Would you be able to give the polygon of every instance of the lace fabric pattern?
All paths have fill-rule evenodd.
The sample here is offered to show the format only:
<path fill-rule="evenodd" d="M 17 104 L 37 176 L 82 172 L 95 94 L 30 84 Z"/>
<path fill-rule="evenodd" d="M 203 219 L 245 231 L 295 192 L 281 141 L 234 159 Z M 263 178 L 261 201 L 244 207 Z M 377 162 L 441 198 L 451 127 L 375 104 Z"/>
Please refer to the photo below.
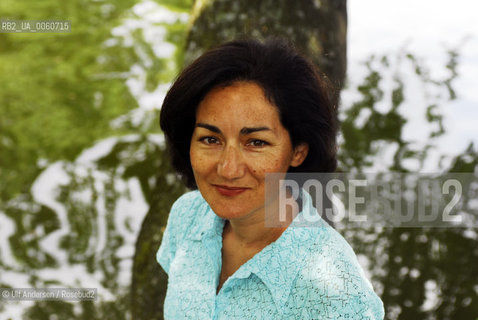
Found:
<path fill-rule="evenodd" d="M 216 216 L 198 191 L 192 191 L 179 198 L 172 207 L 167 226 L 157 256 L 157 260 L 169 276 L 166 298 L 164 304 L 164 319 L 336 319 L 383 319 L 384 315 L 383 303 L 373 290 L 372 286 L 365 276 L 352 249 L 342 236 L 325 222 L 321 220 L 312 227 L 294 227 L 294 221 L 276 241 L 267 246 L 239 268 L 223 285 L 216 295 L 221 267 L 222 232 L 225 221 Z M 299 216 L 307 211 L 310 215 L 316 211 L 308 194 L 302 190 L 302 210 Z"/>

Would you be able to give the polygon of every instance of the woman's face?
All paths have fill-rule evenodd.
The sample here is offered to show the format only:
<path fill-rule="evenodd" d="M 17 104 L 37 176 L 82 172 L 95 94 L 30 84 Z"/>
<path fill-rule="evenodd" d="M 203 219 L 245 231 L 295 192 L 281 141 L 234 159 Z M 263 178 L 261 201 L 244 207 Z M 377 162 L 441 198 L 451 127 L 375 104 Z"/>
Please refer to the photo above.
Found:
<path fill-rule="evenodd" d="M 281 124 L 277 108 L 267 100 L 261 87 L 254 83 L 246 82 L 238 82 L 226 87 L 216 87 L 209 92 L 198 106 L 196 117 L 196 122 L 191 141 L 190 152 L 191 163 L 197 186 L 203 196 L 217 215 L 225 219 L 232 219 L 245 217 L 264 213 L 265 177 L 266 173 L 275 172 L 287 172 L 290 166 L 299 166 L 307 156 L 308 146 L 303 144 L 293 148 L 288 131 Z"/>

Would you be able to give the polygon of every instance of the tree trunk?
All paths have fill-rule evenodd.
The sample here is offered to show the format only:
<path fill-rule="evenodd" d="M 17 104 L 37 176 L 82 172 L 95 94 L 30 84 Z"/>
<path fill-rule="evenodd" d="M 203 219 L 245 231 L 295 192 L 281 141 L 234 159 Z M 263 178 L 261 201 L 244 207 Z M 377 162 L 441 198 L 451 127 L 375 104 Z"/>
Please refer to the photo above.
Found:
<path fill-rule="evenodd" d="M 296 48 L 316 64 L 322 72 L 326 74 L 338 93 L 343 86 L 346 70 L 346 37 L 347 23 L 346 0 L 264 0 L 260 1 L 254 0 L 229 1 L 223 0 L 210 1 L 204 0 L 196 0 L 192 15 L 193 21 L 188 37 L 186 48 L 186 63 L 190 62 L 207 50 L 223 42 L 239 37 L 253 37 L 259 39 L 264 39 L 268 37 L 280 37 L 285 38 L 293 42 Z"/>

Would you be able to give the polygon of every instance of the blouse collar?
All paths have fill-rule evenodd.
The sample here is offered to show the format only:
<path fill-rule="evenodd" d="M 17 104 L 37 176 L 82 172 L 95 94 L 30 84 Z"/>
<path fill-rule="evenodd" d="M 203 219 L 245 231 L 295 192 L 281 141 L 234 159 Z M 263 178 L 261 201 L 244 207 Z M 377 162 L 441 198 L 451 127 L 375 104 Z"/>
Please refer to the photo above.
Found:
<path fill-rule="evenodd" d="M 276 305 L 279 310 L 284 306 L 288 299 L 294 282 L 299 272 L 305 265 L 306 259 L 320 242 L 322 237 L 328 233 L 324 230 L 331 227 L 320 217 L 312 224 L 305 224 L 304 212 L 309 216 L 318 214 L 312 203 L 310 195 L 306 191 L 301 190 L 302 209 L 290 225 L 275 242 L 268 245 L 238 269 L 228 280 L 249 278 L 254 273 L 269 289 Z M 221 243 L 220 248 L 222 248 L 222 233 L 225 221 L 214 213 L 205 200 L 204 204 L 197 213 L 205 219 L 197 219 L 202 222 L 195 225 L 191 231 L 185 236 L 189 239 L 196 241 L 207 241 L 206 238 L 214 238 Z"/>

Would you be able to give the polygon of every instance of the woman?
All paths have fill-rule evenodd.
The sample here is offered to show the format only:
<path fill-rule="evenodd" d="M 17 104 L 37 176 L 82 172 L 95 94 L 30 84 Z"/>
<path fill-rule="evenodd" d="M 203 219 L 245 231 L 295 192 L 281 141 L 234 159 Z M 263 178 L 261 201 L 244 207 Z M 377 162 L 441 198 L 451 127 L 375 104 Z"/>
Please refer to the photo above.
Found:
<path fill-rule="evenodd" d="M 363 273 L 351 248 L 339 234 L 322 220 L 319 226 L 307 228 L 292 227 L 290 223 L 304 213 L 315 212 L 308 194 L 302 190 L 296 212 L 289 212 L 287 223 L 277 228 L 266 227 L 265 210 L 278 207 L 278 199 L 265 196 L 265 173 L 278 172 L 285 176 L 287 172 L 333 172 L 336 167 L 336 109 L 329 101 L 329 93 L 321 78 L 310 63 L 288 46 L 278 41 L 262 43 L 250 39 L 226 43 L 202 55 L 182 72 L 169 91 L 162 106 L 160 124 L 165 134 L 173 165 L 190 189 L 198 189 L 182 196 L 173 205 L 157 258 L 169 277 L 163 315 L 168 319 L 383 319 L 383 307 Z"/>

